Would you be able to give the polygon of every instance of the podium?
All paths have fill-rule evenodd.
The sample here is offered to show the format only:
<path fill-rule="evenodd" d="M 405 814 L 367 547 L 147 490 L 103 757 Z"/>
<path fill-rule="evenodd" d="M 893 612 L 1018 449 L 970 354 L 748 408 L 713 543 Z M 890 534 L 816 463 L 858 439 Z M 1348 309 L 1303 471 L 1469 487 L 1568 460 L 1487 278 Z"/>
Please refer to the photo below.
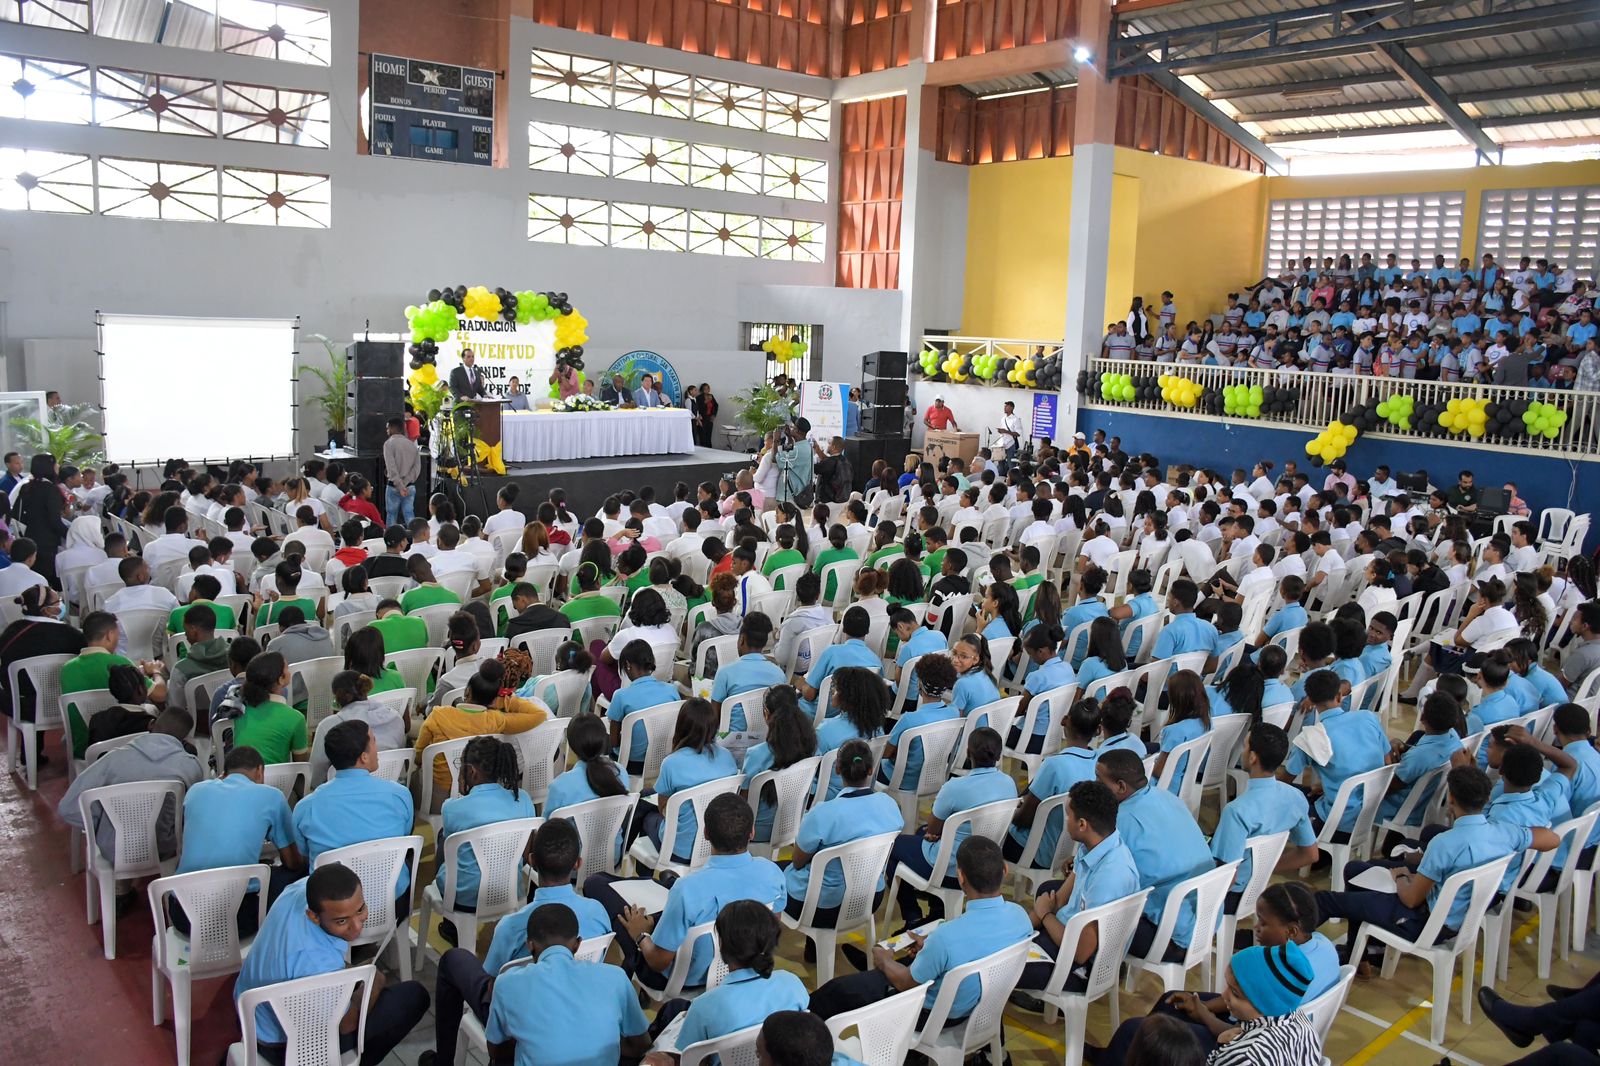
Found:
<path fill-rule="evenodd" d="M 458 407 L 465 406 L 471 409 L 473 416 L 474 439 L 482 441 L 485 445 L 492 448 L 499 445 L 502 439 L 502 429 L 501 412 L 505 402 L 501 399 L 466 399 L 457 401 Z"/>

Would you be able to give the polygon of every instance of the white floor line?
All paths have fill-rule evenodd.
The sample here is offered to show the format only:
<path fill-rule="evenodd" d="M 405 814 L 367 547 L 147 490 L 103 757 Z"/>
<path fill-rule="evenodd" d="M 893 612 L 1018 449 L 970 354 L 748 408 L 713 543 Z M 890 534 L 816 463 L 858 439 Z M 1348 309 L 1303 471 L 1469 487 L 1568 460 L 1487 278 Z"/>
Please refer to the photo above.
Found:
<path fill-rule="evenodd" d="M 1402 1038 L 1449 1058 L 1453 1066 L 1484 1066 L 1474 1060 L 1465 1057 L 1458 1052 L 1434 1043 L 1409 1031 L 1399 1033 Z M 1369 1023 L 1380 1029 L 1388 1029 L 1393 1023 L 1346 1004 L 1341 1013 Z"/>

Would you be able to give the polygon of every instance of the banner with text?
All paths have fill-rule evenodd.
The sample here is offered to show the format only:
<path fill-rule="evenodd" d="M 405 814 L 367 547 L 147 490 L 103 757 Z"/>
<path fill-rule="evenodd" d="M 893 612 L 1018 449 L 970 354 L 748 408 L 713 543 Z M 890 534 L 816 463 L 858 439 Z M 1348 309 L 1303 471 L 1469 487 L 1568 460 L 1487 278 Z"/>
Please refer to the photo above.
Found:
<path fill-rule="evenodd" d="M 1057 393 L 1034 393 L 1033 398 L 1031 428 L 1029 434 L 1031 438 L 1037 439 L 1047 437 L 1054 439 L 1056 435 L 1058 406 L 1060 397 Z"/>
<path fill-rule="evenodd" d="M 844 435 L 846 422 L 846 405 L 851 387 L 849 383 L 805 381 L 801 383 L 799 415 L 807 419 L 811 427 L 810 438 L 825 441 L 831 437 Z"/>
<path fill-rule="evenodd" d="M 448 382 L 451 370 L 460 365 L 462 349 L 471 348 L 475 355 L 475 364 L 484 376 L 486 394 L 491 397 L 506 397 L 510 378 L 516 376 L 524 392 L 538 397 L 548 393 L 548 380 L 555 367 L 555 321 L 530 322 L 526 324 L 462 318 L 459 329 L 451 332 L 448 339 L 438 345 L 437 365 L 440 378 Z"/>

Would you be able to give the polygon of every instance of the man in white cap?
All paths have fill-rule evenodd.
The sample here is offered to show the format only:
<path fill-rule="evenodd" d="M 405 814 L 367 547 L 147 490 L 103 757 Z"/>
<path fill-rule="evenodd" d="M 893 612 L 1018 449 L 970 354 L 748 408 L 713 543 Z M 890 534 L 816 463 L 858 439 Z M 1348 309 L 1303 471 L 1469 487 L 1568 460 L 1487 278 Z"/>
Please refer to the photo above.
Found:
<path fill-rule="evenodd" d="M 1069 455 L 1078 453 L 1089 454 L 1090 450 L 1086 444 L 1087 439 L 1085 433 L 1078 431 L 1073 434 L 1072 442 L 1067 451 Z"/>
<path fill-rule="evenodd" d="M 933 405 L 925 411 L 923 418 L 924 425 L 927 429 L 941 431 L 952 428 L 959 431 L 960 427 L 956 420 L 952 410 L 946 406 L 942 394 L 934 397 Z"/>

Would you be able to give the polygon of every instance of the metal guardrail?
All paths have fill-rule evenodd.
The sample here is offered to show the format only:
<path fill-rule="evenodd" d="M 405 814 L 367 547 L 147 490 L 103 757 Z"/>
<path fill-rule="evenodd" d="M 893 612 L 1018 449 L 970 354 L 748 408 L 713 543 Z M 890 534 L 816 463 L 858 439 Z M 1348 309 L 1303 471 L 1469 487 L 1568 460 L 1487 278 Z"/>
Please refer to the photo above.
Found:
<path fill-rule="evenodd" d="M 1522 400 L 1553 404 L 1568 413 L 1564 429 L 1556 438 L 1533 436 L 1471 438 L 1465 434 L 1432 435 L 1382 424 L 1364 435 L 1397 440 L 1600 462 L 1600 393 L 1550 389 L 1302 372 L 1289 374 L 1243 367 L 1194 366 L 1089 357 L 1082 362 L 1090 377 L 1090 392 L 1078 396 L 1080 407 L 1110 410 L 1130 410 L 1195 421 L 1270 425 L 1316 433 L 1357 405 L 1376 404 L 1395 396 L 1411 396 L 1417 407 L 1456 399 L 1485 400 L 1498 404 Z M 1102 372 L 1151 378 L 1174 373 L 1213 391 L 1238 384 L 1296 388 L 1301 395 L 1292 412 L 1262 414 L 1257 418 L 1217 415 L 1198 407 L 1184 410 L 1157 398 L 1108 403 L 1100 397 L 1099 383 Z M 1022 358 L 1061 355 L 1063 341 L 928 335 L 922 345 L 945 353 Z M 1068 359 L 1062 391 L 1076 391 L 1076 375 Z"/>

